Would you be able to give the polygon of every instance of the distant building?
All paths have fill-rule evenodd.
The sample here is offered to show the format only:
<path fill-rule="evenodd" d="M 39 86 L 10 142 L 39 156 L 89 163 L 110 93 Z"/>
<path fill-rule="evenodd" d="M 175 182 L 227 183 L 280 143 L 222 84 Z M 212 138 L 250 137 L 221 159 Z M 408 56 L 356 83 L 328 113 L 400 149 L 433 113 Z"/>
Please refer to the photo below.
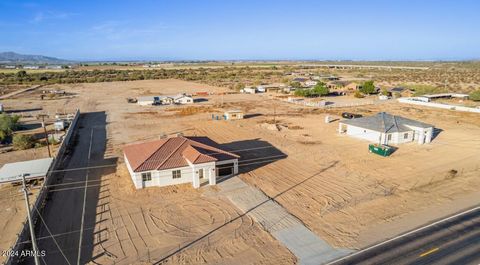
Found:
<path fill-rule="evenodd" d="M 243 111 L 239 110 L 229 110 L 224 113 L 224 116 L 226 120 L 234 120 L 243 119 L 244 117 L 244 115 Z"/>
<path fill-rule="evenodd" d="M 443 98 L 453 98 L 464 99 L 464 100 L 469 98 L 469 96 L 468 94 L 456 93 L 441 93 L 437 94 L 429 94 L 423 95 L 421 96 L 430 99 L 428 100 Z"/>
<path fill-rule="evenodd" d="M 146 96 L 138 97 L 137 100 L 137 104 L 144 106 L 151 105 L 160 105 L 181 104 L 190 104 L 194 103 L 194 101 L 192 97 L 188 95 L 184 94 L 177 94 L 179 95 L 161 96 Z"/>
<path fill-rule="evenodd" d="M 303 85 L 306 87 L 312 87 L 316 85 L 317 85 L 318 82 L 317 81 L 307 80 L 309 81 L 305 81 Z"/>
<path fill-rule="evenodd" d="M 274 83 L 272 84 L 262 85 L 263 89 L 264 87 L 264 92 L 281 92 L 286 86 L 285 84 L 281 83 Z"/>
<path fill-rule="evenodd" d="M 309 80 L 308 78 L 298 77 L 296 78 L 295 78 L 291 81 L 295 82 L 299 82 L 302 83 L 307 81 Z"/>
<path fill-rule="evenodd" d="M 257 86 L 256 91 L 259 93 L 265 93 L 266 92 L 266 88 L 263 86 Z"/>
<path fill-rule="evenodd" d="M 60 65 L 48 65 L 44 67 L 47 69 L 62 69 L 62 66 Z"/>
<path fill-rule="evenodd" d="M 339 132 L 353 137 L 363 139 L 371 142 L 385 145 L 406 143 L 415 141 L 419 144 L 430 143 L 432 139 L 434 129 L 433 125 L 394 115 L 382 112 L 373 116 L 350 119 L 351 120 L 343 120 L 339 122 Z"/>
<path fill-rule="evenodd" d="M 124 157 L 126 165 L 136 189 L 155 186 L 166 186 L 187 183 L 192 183 L 194 188 L 199 188 L 202 181 L 207 181 L 211 185 L 215 185 L 218 178 L 238 174 L 238 155 L 223 150 L 213 146 L 214 142 L 205 137 L 201 138 L 197 137 L 185 137 L 182 136 L 129 145 L 124 148 Z"/>
<path fill-rule="evenodd" d="M 401 93 L 405 91 L 407 89 L 403 87 L 395 87 L 388 90 L 393 93 Z"/>
<path fill-rule="evenodd" d="M 150 105 L 154 105 L 154 104 L 156 101 L 154 96 L 142 96 L 137 98 L 137 104 L 144 106 Z"/>
<path fill-rule="evenodd" d="M 5 183 L 22 182 L 22 176 L 24 173 L 26 180 L 33 179 L 37 179 L 46 177 L 53 161 L 53 158 L 44 158 L 40 159 L 26 161 L 18 162 L 4 164 L 0 171 L 0 183 Z"/>
<path fill-rule="evenodd" d="M 185 94 L 177 94 L 179 95 L 171 96 L 167 96 L 171 98 L 172 98 L 174 103 L 177 104 L 190 104 L 194 103 L 194 101 L 192 97 Z"/>
<path fill-rule="evenodd" d="M 40 68 L 39 66 L 35 66 L 32 65 L 28 66 L 23 66 L 23 69 L 32 70 L 36 70 Z"/>
<path fill-rule="evenodd" d="M 243 90 L 244 93 L 251 94 L 255 94 L 257 91 L 255 87 L 245 87 Z"/>

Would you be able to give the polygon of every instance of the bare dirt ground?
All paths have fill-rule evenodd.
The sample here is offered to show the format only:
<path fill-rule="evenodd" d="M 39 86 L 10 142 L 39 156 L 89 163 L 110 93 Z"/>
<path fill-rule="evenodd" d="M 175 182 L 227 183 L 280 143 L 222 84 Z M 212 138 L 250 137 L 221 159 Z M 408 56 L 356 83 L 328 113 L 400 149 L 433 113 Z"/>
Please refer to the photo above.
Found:
<path fill-rule="evenodd" d="M 334 116 L 344 111 L 372 114 L 383 111 L 431 123 L 442 130 L 431 144 L 421 146 L 414 143 L 403 145 L 389 158 L 369 154 L 366 142 L 337 134 L 338 122 L 324 123 L 325 111 L 301 107 L 272 99 L 265 95 L 214 95 L 205 97 L 206 101 L 195 104 L 195 108 L 186 111 L 184 106 L 142 106 L 127 103 L 125 98 L 143 95 L 168 94 L 202 91 L 222 91 L 221 88 L 175 80 L 142 81 L 84 84 L 57 86 L 78 95 L 72 98 L 41 101 L 36 97 L 5 101 L 8 106 L 40 105 L 52 111 L 66 107 L 78 107 L 84 112 L 105 110 L 107 114 L 107 144 L 106 157 L 121 157 L 117 172 L 101 177 L 109 180 L 109 221 L 100 223 L 94 230 L 109 229 L 102 235 L 108 239 L 93 250 L 95 254 L 107 251 L 114 254 L 113 259 L 103 255 L 98 261 L 108 264 L 116 260 L 123 264 L 163 257 L 202 236 L 239 215 L 239 211 L 225 200 L 202 196 L 203 191 L 215 187 L 203 187 L 196 191 L 187 186 L 133 191 L 121 158 L 122 145 L 140 140 L 155 139 L 163 134 L 174 135 L 179 132 L 189 135 L 207 136 L 243 156 L 240 166 L 241 178 L 274 198 L 291 213 L 304 222 L 310 229 L 335 246 L 358 248 L 422 223 L 415 222 L 415 214 L 433 208 L 440 209 L 420 221 L 427 221 L 475 203 L 462 197 L 476 194 L 480 181 L 480 115 L 416 107 L 390 102 L 383 104 L 331 110 L 328 114 Z M 166 259 L 167 263 L 290 263 L 295 260 L 287 249 L 281 246 L 248 217 L 242 216 L 186 249 Z M 247 119 L 236 121 L 213 121 L 211 114 L 219 114 L 228 109 L 242 109 L 249 115 Z M 377 234 L 374 229 L 381 226 L 389 233 Z M 449 211 L 441 210 L 454 202 L 456 207 L 448 206 Z"/>
<path fill-rule="evenodd" d="M 94 245 L 91 262 L 103 264 L 134 264 L 156 262 L 175 264 L 181 263 L 194 264 L 205 263 L 214 264 L 291 264 L 296 262 L 296 258 L 249 217 L 243 214 L 228 201 L 211 195 L 215 188 L 206 186 L 196 190 L 188 185 L 164 188 L 156 188 L 138 191 L 134 190 L 123 162 L 120 162 L 115 173 L 104 174 L 101 178 L 102 184 L 98 201 L 92 200 L 95 205 L 86 206 L 95 209 L 98 205 L 94 230 Z M 107 111 L 107 140 L 104 158 L 122 157 L 121 149 L 124 144 L 138 140 L 156 138 L 162 133 L 188 132 L 197 117 L 191 113 L 201 113 L 205 115 L 216 110 L 214 106 L 216 99 L 202 102 L 194 107 L 186 108 L 175 106 L 165 108 L 153 107 L 142 107 L 135 104 L 128 104 L 125 98 L 143 95 L 174 94 L 181 92 L 191 93 L 199 91 L 219 92 L 223 89 L 193 83 L 174 80 L 159 81 L 127 82 L 64 86 L 54 86 L 74 92 L 77 96 L 68 99 L 40 100 L 38 96 L 33 94 L 6 102 L 11 109 L 22 108 L 27 104 L 41 106 L 44 111 L 53 113 L 59 109 L 79 107 L 83 112 L 94 111 Z M 75 250 L 64 249 L 68 258 L 73 262 Z M 16 230 L 3 231 L 14 239 Z M 55 227 L 50 229 L 55 234 L 69 231 L 60 231 Z M 61 242 L 68 239 L 61 235 L 57 240 Z M 65 235 L 69 238 L 76 239 L 77 235 Z M 45 218 L 47 222 L 53 222 L 55 218 Z M 50 255 L 59 255 L 58 251 L 53 250 Z M 208 189 L 210 196 L 202 196 Z M 64 178 L 70 178 L 68 172 Z"/>
<path fill-rule="evenodd" d="M 282 246 L 249 217 L 243 214 L 226 200 L 203 196 L 202 193 L 215 187 L 205 187 L 197 191 L 187 184 L 175 187 L 157 188 L 135 191 L 130 183 L 131 180 L 123 164 L 120 164 L 117 173 L 110 177 L 108 189 L 110 197 L 98 201 L 100 205 L 108 204 L 108 211 L 97 216 L 98 220 L 109 220 L 101 223 L 94 230 L 99 231 L 110 231 L 98 237 L 107 240 L 94 250 L 93 256 L 100 255 L 106 250 L 114 257 L 104 256 L 94 261 L 103 264 L 109 264 L 114 260 L 116 264 L 129 264 L 143 262 L 147 264 L 160 261 L 164 264 L 281 264 L 290 264 L 295 263 L 295 258 Z M 183 252 L 183 248 L 191 243 L 195 244 Z"/>
<path fill-rule="evenodd" d="M 0 186 L 0 250 L 8 250 L 16 239 L 17 235 L 20 231 L 26 218 L 25 204 L 21 185 L 4 184 Z M 18 151 L 13 151 L 0 154 L 0 167 L 7 163 L 44 158 L 48 157 L 47 147 L 42 147 L 33 149 Z M 31 191 L 30 202 L 33 203 L 38 193 L 38 189 L 32 189 Z M 3 254 L 0 258 L 0 262 L 4 262 L 6 258 Z M 40 181 L 37 185 L 41 184 L 41 181 Z"/>

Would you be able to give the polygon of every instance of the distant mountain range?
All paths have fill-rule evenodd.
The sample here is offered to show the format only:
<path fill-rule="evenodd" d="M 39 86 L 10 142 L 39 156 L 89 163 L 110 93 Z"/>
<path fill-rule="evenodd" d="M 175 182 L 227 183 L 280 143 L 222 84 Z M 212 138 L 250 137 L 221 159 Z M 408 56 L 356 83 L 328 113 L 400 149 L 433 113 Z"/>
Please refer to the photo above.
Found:
<path fill-rule="evenodd" d="M 59 58 L 43 56 L 41 55 L 30 55 L 20 54 L 13 52 L 0 52 L 0 64 L 61 64 L 73 62 L 71 60 L 59 59 Z"/>

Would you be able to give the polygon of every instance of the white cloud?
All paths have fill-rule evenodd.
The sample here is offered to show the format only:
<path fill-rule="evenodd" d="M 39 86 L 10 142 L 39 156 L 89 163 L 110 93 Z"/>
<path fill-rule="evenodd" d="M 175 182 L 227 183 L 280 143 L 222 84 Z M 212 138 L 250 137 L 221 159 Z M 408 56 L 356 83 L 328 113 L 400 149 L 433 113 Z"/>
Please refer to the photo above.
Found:
<path fill-rule="evenodd" d="M 58 20 L 67 19 L 77 14 L 73 13 L 72 13 L 60 11 L 55 11 L 49 10 L 47 11 L 40 11 L 36 13 L 31 21 L 33 23 L 40 23 L 46 20 Z"/>

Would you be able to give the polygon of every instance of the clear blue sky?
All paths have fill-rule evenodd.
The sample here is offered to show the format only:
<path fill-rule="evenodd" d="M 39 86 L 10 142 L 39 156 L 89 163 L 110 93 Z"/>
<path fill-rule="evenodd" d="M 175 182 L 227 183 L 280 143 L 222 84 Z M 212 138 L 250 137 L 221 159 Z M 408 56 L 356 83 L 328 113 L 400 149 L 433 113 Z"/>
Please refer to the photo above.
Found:
<path fill-rule="evenodd" d="M 447 1 L 438 0 L 356 1 L 341 0 L 337 1 L 229 0 L 162 0 L 155 1 L 129 0 L 28 1 L 14 0 L 0 0 L 0 51 L 12 51 L 29 54 L 40 54 L 70 59 L 89 60 L 110 60 L 153 59 L 157 60 L 184 59 L 200 60 L 209 59 L 263 59 L 414 60 L 435 60 L 480 59 L 480 1 L 455 0 Z"/>

